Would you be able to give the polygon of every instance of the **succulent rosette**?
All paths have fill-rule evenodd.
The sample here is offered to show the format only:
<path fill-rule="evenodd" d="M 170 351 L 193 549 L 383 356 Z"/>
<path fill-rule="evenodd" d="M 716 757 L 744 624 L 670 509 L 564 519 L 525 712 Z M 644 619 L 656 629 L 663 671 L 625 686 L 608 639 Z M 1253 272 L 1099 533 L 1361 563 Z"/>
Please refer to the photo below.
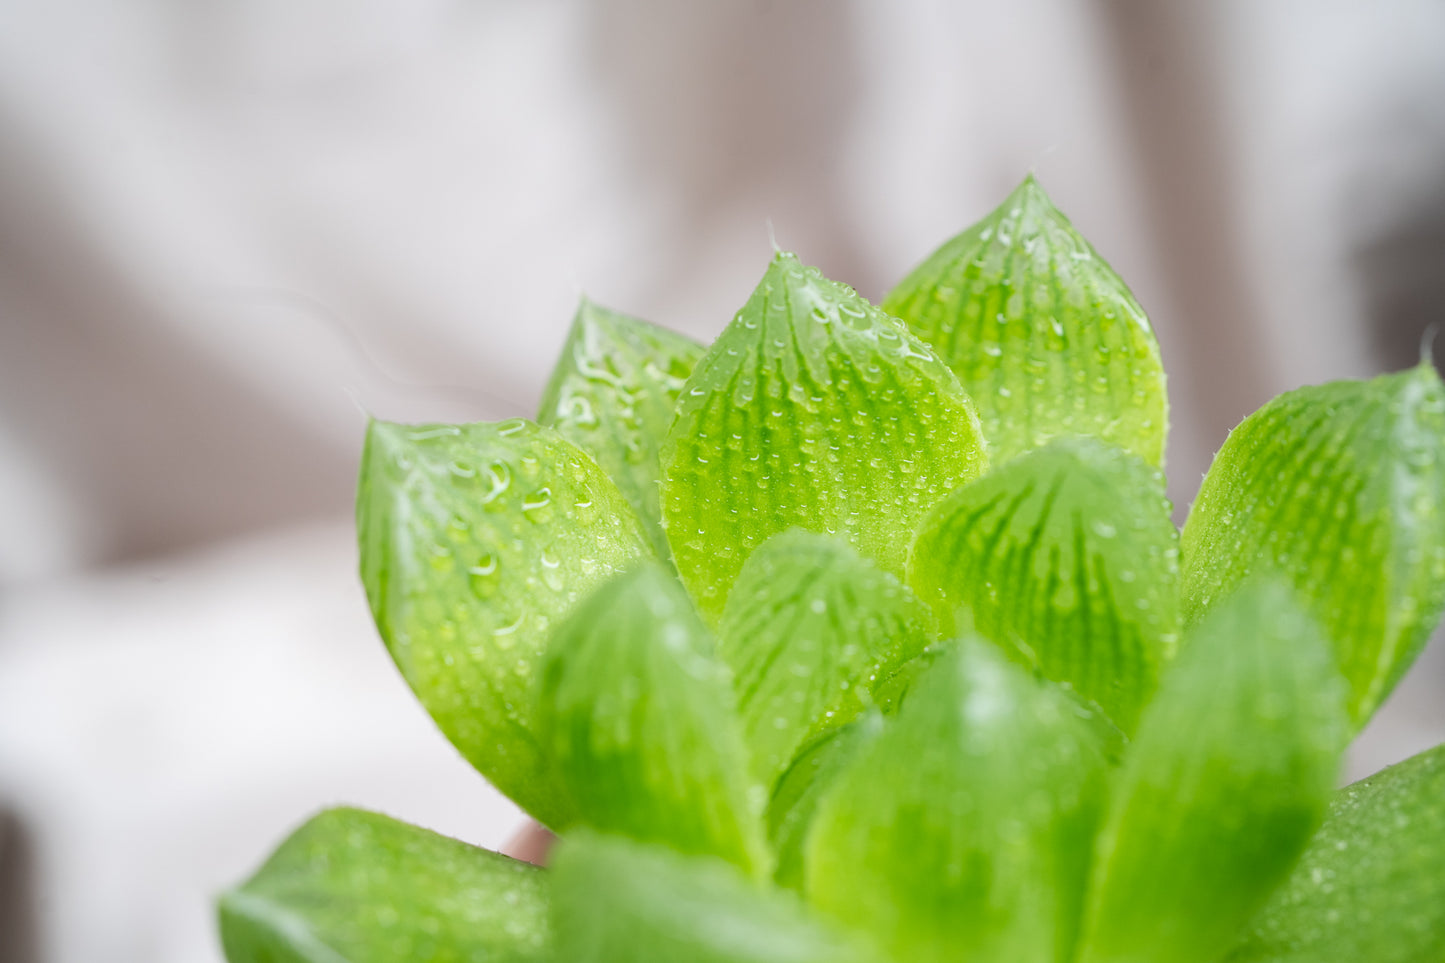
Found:
<path fill-rule="evenodd" d="M 363 579 L 378 629 L 399 669 L 446 737 L 489 781 L 561 838 L 547 869 L 520 863 L 375 814 L 339 808 L 314 817 L 220 904 L 222 940 L 232 963 L 435 961 L 926 963 L 1437 963 L 1445 958 L 1445 747 L 1337 791 L 1341 755 L 1419 653 L 1445 606 L 1445 390 L 1432 368 L 1294 390 L 1247 417 L 1219 451 L 1181 533 L 1172 522 L 1162 472 L 1168 417 L 1164 370 L 1150 322 L 1122 282 L 1030 178 L 985 219 L 939 248 L 878 306 L 780 252 L 745 305 L 710 347 L 584 301 L 535 421 L 415 426 L 371 422 L 356 505 Z"/>

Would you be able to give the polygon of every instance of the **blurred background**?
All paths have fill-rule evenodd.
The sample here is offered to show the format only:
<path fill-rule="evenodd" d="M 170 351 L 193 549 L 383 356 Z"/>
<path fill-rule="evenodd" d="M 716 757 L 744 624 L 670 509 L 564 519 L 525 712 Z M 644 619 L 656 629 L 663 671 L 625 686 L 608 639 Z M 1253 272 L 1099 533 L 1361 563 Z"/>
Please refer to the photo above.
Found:
<path fill-rule="evenodd" d="M 1182 514 L 1226 431 L 1271 395 L 1297 385 L 1413 364 L 1423 331 L 1445 313 L 1445 8 L 1434 0 L 1225 0 L 1221 2 L 724 0 L 8 0 L 0 3 L 0 963 L 217 961 L 210 900 L 316 808 L 348 800 L 495 848 L 521 819 L 462 762 L 416 705 L 375 637 L 357 580 L 349 510 L 364 419 L 469 420 L 531 415 L 579 295 L 709 339 L 745 300 L 777 242 L 874 299 L 941 241 L 986 212 L 1030 169 L 1132 287 L 1154 321 L 1172 382 L 1171 493 Z M 1445 654 L 1437 643 L 1353 750 L 1352 777 L 1445 740 Z"/>

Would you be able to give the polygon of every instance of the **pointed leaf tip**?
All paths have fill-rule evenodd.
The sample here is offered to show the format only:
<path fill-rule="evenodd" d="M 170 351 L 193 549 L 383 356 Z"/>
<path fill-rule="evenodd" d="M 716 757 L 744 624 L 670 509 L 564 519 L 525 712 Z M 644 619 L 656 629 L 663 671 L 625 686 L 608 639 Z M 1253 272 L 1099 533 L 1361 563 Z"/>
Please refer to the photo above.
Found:
<path fill-rule="evenodd" d="M 1060 435 L 1090 435 L 1129 450 L 1155 465 L 1162 465 L 1167 431 L 1167 402 L 1164 371 L 1150 323 L 1124 283 L 1053 204 L 1031 174 L 992 213 L 938 249 L 890 293 L 881 306 L 936 349 L 975 400 L 995 466 Z"/>
<path fill-rule="evenodd" d="M 841 535 L 888 572 L 901 575 L 907 540 L 900 539 L 944 493 L 982 472 L 986 459 L 974 407 L 946 366 L 897 322 L 848 289 L 784 253 L 774 258 L 755 292 L 693 371 L 663 450 L 663 514 L 678 570 L 710 623 L 720 617 L 730 586 L 753 549 L 772 535 L 793 527 Z"/>
<path fill-rule="evenodd" d="M 1343 687 L 1331 659 L 1327 641 L 1284 584 L 1266 581 L 1246 584 L 1193 629 L 1144 714 L 1113 787 L 1110 811 L 1100 835 L 1090 895 L 1091 909 L 1079 963 L 1114 963 L 1137 960 L 1202 963 L 1218 959 L 1275 886 L 1282 881 L 1320 822 L 1346 740 Z"/>
<path fill-rule="evenodd" d="M 681 584 L 658 564 L 649 562 L 633 568 L 595 592 L 558 628 L 549 646 L 539 688 L 539 730 L 583 823 L 595 829 L 668 845 L 682 852 L 720 856 L 755 876 L 769 870 L 761 811 L 766 794 L 749 779 L 747 753 L 737 727 L 730 676 L 715 656 L 713 640 L 698 618 Z"/>
<path fill-rule="evenodd" d="M 318 815 L 288 838 L 253 877 L 220 898 L 220 938 L 229 963 L 380 963 L 397 960 L 487 960 L 499 963 L 540 963 L 551 960 L 550 879 L 537 868 L 377 814 L 351 809 L 333 809 Z"/>
<path fill-rule="evenodd" d="M 923 650 L 930 640 L 932 620 L 923 605 L 897 580 L 861 556 L 842 538 L 794 530 L 772 537 L 746 562 L 729 598 L 719 628 L 721 659 L 733 669 L 743 730 L 752 751 L 755 773 L 770 788 L 803 744 L 823 732 L 845 724 L 874 702 L 873 689 Z"/>
<path fill-rule="evenodd" d="M 946 635 L 970 624 L 986 637 L 1014 650 L 1052 679 L 1070 684 L 1079 694 L 1097 703 L 1125 732 L 1132 732 L 1142 707 L 1152 695 L 1158 673 L 1175 651 L 1180 627 L 1177 595 L 1178 541 L 1160 472 L 1131 454 L 1091 439 L 1058 439 L 995 470 L 951 494 L 922 522 L 910 557 L 909 585 L 934 608 Z"/>
<path fill-rule="evenodd" d="M 1085 712 L 1051 683 L 1006 660 L 994 645 L 966 638 L 928 669 L 883 732 L 857 752 L 820 804 L 805 852 L 806 894 L 818 909 L 869 932 L 900 961 L 1069 960 L 1075 940 L 1092 845 L 1106 790 L 1106 761 Z"/>
<path fill-rule="evenodd" d="M 591 458 L 549 429 L 519 419 L 499 423 L 403 425 L 373 420 L 368 431 L 357 494 L 357 516 L 361 574 L 377 627 L 402 674 L 449 740 L 500 790 L 545 823 L 559 828 L 572 817 L 536 737 L 532 694 L 533 676 L 551 625 L 597 585 L 646 551 L 642 531 L 628 503 Z"/>
<path fill-rule="evenodd" d="M 539 405 L 538 422 L 555 428 L 561 435 L 591 455 L 617 484 L 644 524 L 656 554 L 666 562 L 670 557 L 660 516 L 658 451 L 673 417 L 680 393 L 704 347 L 684 336 L 600 306 L 583 295 L 562 352 Z"/>

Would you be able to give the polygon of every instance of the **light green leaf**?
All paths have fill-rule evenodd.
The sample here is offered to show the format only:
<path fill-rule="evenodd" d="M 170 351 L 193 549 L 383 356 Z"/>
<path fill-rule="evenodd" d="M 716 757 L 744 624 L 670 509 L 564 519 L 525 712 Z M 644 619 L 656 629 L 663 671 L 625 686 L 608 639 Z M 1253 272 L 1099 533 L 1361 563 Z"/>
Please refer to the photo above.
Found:
<path fill-rule="evenodd" d="M 1351 688 L 1350 711 L 1357 728 L 1363 726 L 1421 650 L 1445 606 L 1445 389 L 1431 366 L 1425 363 L 1413 370 L 1368 381 L 1344 381 L 1296 390 L 1276 398 L 1236 427 L 1216 457 L 1185 525 L 1181 542 L 1184 613 L 1188 623 L 1252 573 L 1279 573 L 1288 579 L 1334 643 L 1339 664 Z"/>
<path fill-rule="evenodd" d="M 1107 765 L 1082 710 L 1055 686 L 1005 658 L 995 645 L 971 638 L 937 660 L 878 738 L 859 752 L 820 804 L 806 849 L 806 893 L 820 910 L 873 932 L 897 959 L 917 963 L 965 960 L 1067 961 L 1074 945 L 1093 842 L 1104 799 Z"/>
<path fill-rule="evenodd" d="M 554 854 L 555 924 L 558 934 L 558 960 L 573 963 L 863 963 L 868 957 L 853 940 L 809 915 L 807 909 L 789 892 L 759 887 L 727 863 L 708 857 L 687 857 L 670 850 L 586 833 L 568 835 Z"/>
<path fill-rule="evenodd" d="M 780 885 L 801 892 L 804 885 L 805 843 L 819 804 L 855 755 L 883 730 L 883 717 L 875 712 L 868 712 L 840 728 L 825 733 L 806 746 L 779 780 L 768 808 L 768 833 L 778 861 L 773 879 Z"/>
<path fill-rule="evenodd" d="M 715 657 L 713 643 L 681 585 L 657 563 L 645 563 L 614 580 L 585 601 L 559 629 L 550 644 L 539 689 L 541 730 L 584 823 L 599 830 L 664 843 L 684 852 L 719 855 L 754 874 L 770 870 L 762 819 L 766 792 L 751 781 L 747 754 L 737 727 L 729 673 Z"/>
<path fill-rule="evenodd" d="M 1327 817 L 1284 886 L 1277 890 L 1253 923 L 1246 940 L 1227 958 L 1232 963 L 1432 963 L 1445 959 L 1445 746 L 1439 746 L 1350 786 L 1336 795 Z"/>
<path fill-rule="evenodd" d="M 1144 313 L 1121 280 L 1053 204 L 1031 175 L 991 214 L 939 248 L 883 301 L 882 309 L 903 320 L 950 365 L 975 400 L 995 466 L 1058 435 L 1091 435 L 1130 451 L 1157 467 L 1163 464 L 1168 416 L 1165 377 L 1155 336 Z"/>
<path fill-rule="evenodd" d="M 663 560 L 671 557 L 661 525 L 658 450 L 674 415 L 679 393 L 704 349 L 692 339 L 599 306 L 584 298 L 580 303 L 565 347 L 544 393 L 537 422 L 551 427 L 587 452 L 614 479 L 645 525 L 655 550 Z"/>
<path fill-rule="evenodd" d="M 552 431 L 519 419 L 501 423 L 407 426 L 372 420 L 363 454 L 357 504 L 361 573 L 375 622 L 401 672 L 446 736 L 495 786 L 544 823 L 559 829 L 572 818 L 534 735 L 533 694 L 535 668 L 553 623 L 592 589 L 647 551 L 641 528 L 621 493 L 589 457 Z"/>
<path fill-rule="evenodd" d="M 984 470 L 983 443 L 973 406 L 945 365 L 903 327 L 852 291 L 780 252 L 750 299 L 698 364 L 683 393 L 676 419 L 663 447 L 663 515 L 678 570 L 710 624 L 721 615 L 730 587 L 751 551 L 773 534 L 795 527 L 841 535 L 888 572 L 901 577 L 908 533 L 937 499 Z"/>
<path fill-rule="evenodd" d="M 1225 952 L 1270 891 L 1282 881 L 1324 814 L 1345 739 L 1344 688 L 1333 665 L 1327 641 L 1282 584 L 1250 583 L 1216 608 L 1187 638 L 1181 654 L 1166 673 L 1126 755 L 1100 842 L 1092 893 L 1089 933 L 1080 956 L 1082 963 L 1209 963 Z"/>
<path fill-rule="evenodd" d="M 1058 439 L 995 470 L 951 494 L 922 522 L 909 562 L 909 582 L 920 598 L 934 606 L 946 636 L 971 625 L 986 637 L 1018 649 L 1049 678 L 1066 683 L 1101 706 L 1124 731 L 1133 731 L 1141 708 L 1153 692 L 1159 670 L 1175 651 L 1179 631 L 1178 580 L 1178 534 L 1171 521 L 1161 473 L 1130 454 L 1090 439 Z"/>
<path fill-rule="evenodd" d="M 550 941 L 550 885 L 545 873 L 535 867 L 376 814 L 350 809 L 333 809 L 316 816 L 287 839 L 251 879 L 222 896 L 219 907 L 221 939 L 229 963 L 390 963 L 405 960 L 457 963 L 485 960 L 500 963 L 540 963 L 552 960 Z"/>
<path fill-rule="evenodd" d="M 769 788 L 792 761 L 800 745 L 823 731 L 847 723 L 873 701 L 872 688 L 928 646 L 931 626 L 928 610 L 894 578 L 878 569 L 841 538 L 794 530 L 770 538 L 748 559 L 731 593 L 719 627 L 720 657 L 733 669 L 741 723 L 759 781 Z"/>

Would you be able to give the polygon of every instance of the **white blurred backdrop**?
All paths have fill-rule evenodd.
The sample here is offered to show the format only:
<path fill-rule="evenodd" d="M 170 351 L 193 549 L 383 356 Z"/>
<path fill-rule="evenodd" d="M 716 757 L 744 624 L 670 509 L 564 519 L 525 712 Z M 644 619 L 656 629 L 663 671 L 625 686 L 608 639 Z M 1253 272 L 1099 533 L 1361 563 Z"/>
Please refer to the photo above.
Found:
<path fill-rule="evenodd" d="M 1229 0 L 1215 3 L 1030 0 L 1008 4 L 843 0 L 129 0 L 10 0 L 0 4 L 0 963 L 218 961 L 209 906 L 216 890 L 247 873 L 290 827 L 324 804 L 352 801 L 495 847 L 520 818 L 459 759 L 416 706 L 375 637 L 356 578 L 349 510 L 365 411 L 397 420 L 491 419 L 532 412 L 579 294 L 708 339 L 744 301 L 777 242 L 874 299 L 942 240 L 986 212 L 1030 169 L 1131 285 L 1155 323 L 1172 380 L 1171 493 L 1182 512 L 1226 431 L 1271 395 L 1296 385 L 1412 364 L 1422 332 L 1445 311 L 1445 8 L 1430 0 Z M 1359 775 L 1445 739 L 1445 655 L 1437 644 L 1356 747 L 1350 774 Z"/>

